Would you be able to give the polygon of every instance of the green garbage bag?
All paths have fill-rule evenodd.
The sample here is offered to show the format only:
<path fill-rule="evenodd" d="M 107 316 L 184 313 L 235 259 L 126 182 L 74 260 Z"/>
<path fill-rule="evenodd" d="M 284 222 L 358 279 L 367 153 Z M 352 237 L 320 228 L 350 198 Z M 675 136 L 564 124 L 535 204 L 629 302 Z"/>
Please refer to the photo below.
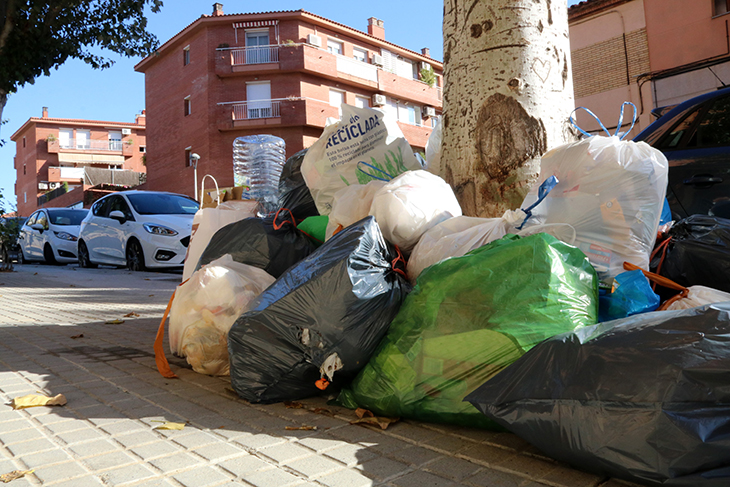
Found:
<path fill-rule="evenodd" d="M 509 235 L 460 257 L 448 259 L 423 271 L 372 358 L 347 389 L 341 392 L 337 402 L 349 408 L 362 407 L 382 416 L 405 417 L 426 421 L 501 429 L 463 398 L 544 339 L 596 323 L 598 311 L 598 281 L 594 269 L 581 251 L 546 234 L 537 234 L 525 238 Z"/>

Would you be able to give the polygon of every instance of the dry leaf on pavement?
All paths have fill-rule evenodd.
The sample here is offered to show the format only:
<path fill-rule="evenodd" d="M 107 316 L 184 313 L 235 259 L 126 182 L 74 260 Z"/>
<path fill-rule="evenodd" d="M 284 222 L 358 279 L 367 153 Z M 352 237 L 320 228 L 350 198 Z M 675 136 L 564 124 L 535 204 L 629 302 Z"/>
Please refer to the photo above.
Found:
<path fill-rule="evenodd" d="M 105 321 L 105 324 L 120 324 L 124 323 L 124 320 L 118 319 L 112 319 L 114 320 L 109 320 Z"/>
<path fill-rule="evenodd" d="M 317 430 L 317 426 L 311 426 L 305 425 L 303 426 L 297 427 L 291 426 L 287 426 L 286 425 L 285 430 L 302 430 L 306 431 Z"/>
<path fill-rule="evenodd" d="M 82 338 L 84 337 L 83 332 L 82 334 L 74 335 L 69 338 L 73 339 L 77 339 Z"/>
<path fill-rule="evenodd" d="M 289 401 L 284 401 L 284 406 L 289 409 L 299 409 L 304 408 L 304 406 L 301 402 Z"/>
<path fill-rule="evenodd" d="M 21 478 L 26 475 L 30 474 L 34 472 L 34 470 L 23 471 L 21 470 L 16 470 L 14 471 L 0 475 L 0 480 L 4 483 L 8 483 L 14 480 Z"/>
<path fill-rule="evenodd" d="M 124 315 L 125 318 L 134 317 L 139 317 L 140 315 L 138 313 L 134 312 L 130 312 Z"/>
<path fill-rule="evenodd" d="M 351 421 L 350 424 L 357 424 L 376 425 L 385 430 L 391 424 L 395 422 L 399 421 L 400 418 L 377 417 L 370 411 L 361 407 L 356 410 L 356 414 L 359 419 Z"/>
<path fill-rule="evenodd" d="M 162 424 L 154 428 L 154 429 L 163 430 L 181 430 L 185 427 L 185 423 L 170 422 L 158 421 L 153 421 L 156 422 L 160 422 L 164 424 Z"/>
<path fill-rule="evenodd" d="M 13 409 L 23 409 L 31 407 L 48 406 L 53 406 L 55 405 L 62 406 L 68 402 L 63 394 L 59 394 L 53 397 L 37 394 L 31 394 L 15 398 L 10 403 Z"/>

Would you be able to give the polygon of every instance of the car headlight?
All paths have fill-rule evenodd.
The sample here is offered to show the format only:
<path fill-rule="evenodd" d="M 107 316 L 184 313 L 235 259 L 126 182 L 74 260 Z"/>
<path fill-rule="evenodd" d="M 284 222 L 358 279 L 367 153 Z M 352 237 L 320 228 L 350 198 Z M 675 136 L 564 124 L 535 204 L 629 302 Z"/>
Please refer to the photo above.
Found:
<path fill-rule="evenodd" d="M 174 236 L 178 234 L 178 232 L 170 228 L 164 226 L 145 223 L 143 226 L 146 231 L 152 234 L 157 235 L 170 236 Z"/>
<path fill-rule="evenodd" d="M 60 239 L 71 241 L 77 241 L 77 237 L 71 234 L 66 232 L 62 232 L 54 231 L 55 236 Z"/>

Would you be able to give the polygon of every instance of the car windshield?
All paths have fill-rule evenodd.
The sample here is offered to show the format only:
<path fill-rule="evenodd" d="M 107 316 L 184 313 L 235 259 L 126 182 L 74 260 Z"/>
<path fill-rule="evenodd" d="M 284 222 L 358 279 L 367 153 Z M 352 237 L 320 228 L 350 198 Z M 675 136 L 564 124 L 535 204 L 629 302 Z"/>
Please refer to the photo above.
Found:
<path fill-rule="evenodd" d="M 170 214 L 195 214 L 199 208 L 199 204 L 194 200 L 190 198 L 173 194 L 147 193 L 125 194 L 135 210 L 139 215 Z"/>
<path fill-rule="evenodd" d="M 81 221 L 84 219 L 88 212 L 87 210 L 68 210 L 64 209 L 58 210 L 48 210 L 49 223 L 60 226 L 69 225 L 80 225 Z"/>

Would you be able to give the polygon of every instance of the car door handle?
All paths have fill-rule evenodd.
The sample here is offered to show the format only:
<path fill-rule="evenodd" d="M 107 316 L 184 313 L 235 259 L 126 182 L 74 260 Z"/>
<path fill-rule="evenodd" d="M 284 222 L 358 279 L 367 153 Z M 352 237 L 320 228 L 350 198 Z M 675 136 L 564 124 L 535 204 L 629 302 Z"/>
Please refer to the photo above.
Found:
<path fill-rule="evenodd" d="M 694 176 L 682 182 L 687 185 L 709 185 L 722 183 L 723 179 L 719 177 L 709 176 Z"/>

